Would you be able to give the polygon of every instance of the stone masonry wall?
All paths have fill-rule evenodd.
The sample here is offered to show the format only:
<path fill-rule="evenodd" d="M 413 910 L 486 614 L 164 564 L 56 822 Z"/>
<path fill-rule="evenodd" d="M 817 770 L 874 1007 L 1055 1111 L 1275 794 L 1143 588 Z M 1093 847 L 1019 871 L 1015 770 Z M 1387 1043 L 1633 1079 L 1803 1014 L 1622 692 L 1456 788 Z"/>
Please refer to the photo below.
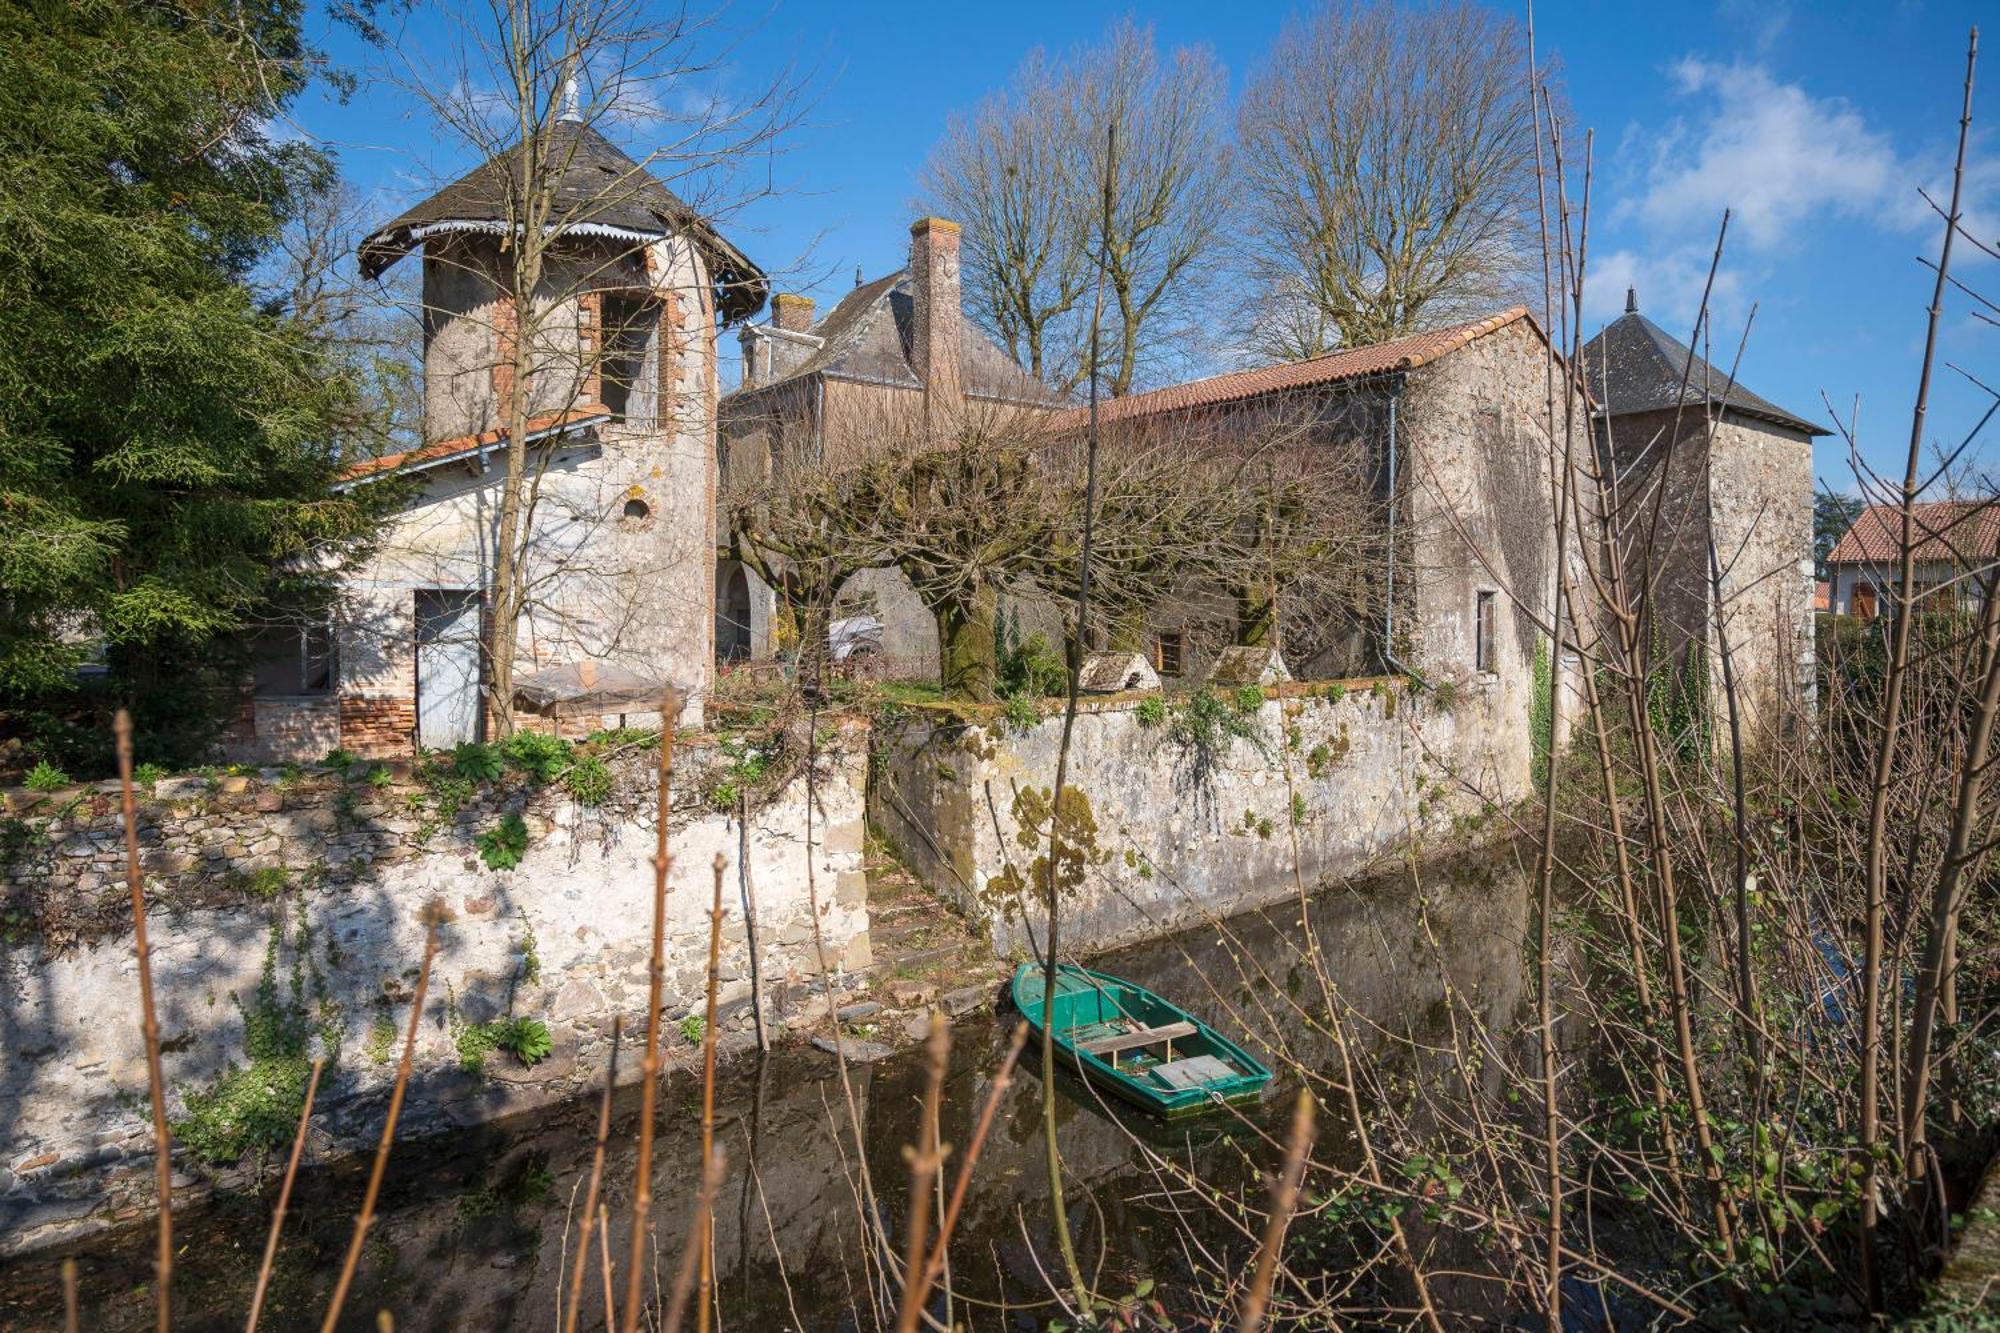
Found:
<path fill-rule="evenodd" d="M 315 1106 L 315 1155 L 371 1145 L 380 1128 L 421 957 L 427 909 L 445 912 L 399 1142 L 575 1096 L 601 1079 L 614 1019 L 625 1023 L 624 1076 L 635 1076 L 646 1016 L 657 793 L 651 752 L 629 751 L 613 761 L 615 791 L 602 806 L 579 806 L 558 783 L 538 788 L 512 778 L 481 788 L 458 814 L 442 819 L 406 779 L 385 785 L 324 770 L 161 781 L 141 809 L 141 835 L 170 1115 L 177 1119 L 232 1066 L 247 1065 L 245 1017 L 260 1010 L 259 984 L 312 1028 L 312 1049 L 333 1058 Z M 151 1140 L 144 1051 L 115 783 L 35 799 L 10 793 L 0 926 L 0 1254 L 150 1211 Z M 676 768 L 664 1006 L 667 1046 L 695 1050 L 676 1025 L 703 1008 L 714 857 L 725 857 L 720 1013 L 729 1032 L 751 1026 L 748 946 L 737 869 L 740 828 L 703 796 L 725 755 L 700 744 L 683 746 Z M 798 776 L 751 817 L 750 846 L 766 1012 L 773 1022 L 822 1010 L 808 890 L 806 781 Z M 844 730 L 822 764 L 810 857 L 829 967 L 847 973 L 871 963 L 863 850 L 866 731 Z M 540 1019 L 554 1038 L 550 1056 L 531 1067 L 495 1050 L 477 1074 L 461 1067 L 459 1040 L 469 1026 L 504 1016 Z M 516 869 L 488 870 L 476 842 L 509 811 L 521 815 L 531 839 Z M 217 1171 L 177 1151 L 177 1181 L 195 1189 L 254 1170 L 252 1161 Z"/>
<path fill-rule="evenodd" d="M 1088 851 L 1064 897 L 1064 946 L 1092 949 L 1155 935 L 1282 899 L 1298 891 L 1293 864 L 1309 890 L 1412 848 L 1428 855 L 1488 840 L 1505 826 L 1495 812 L 1528 796 L 1528 764 L 1503 749 L 1524 730 L 1498 714 L 1517 702 L 1491 678 L 1453 687 L 1448 694 L 1414 692 L 1404 679 L 1279 687 L 1245 719 L 1252 737 L 1193 738 L 1185 704 L 1120 695 L 1083 703 L 1076 722 L 1069 781 L 1086 805 L 1068 814 L 1065 837 Z M 928 709 L 883 739 L 870 797 L 871 817 L 923 882 L 987 924 L 1001 956 L 1040 938 L 1044 913 L 1033 895 L 1032 860 L 1046 851 L 1047 825 L 1035 802 L 1052 788 L 1062 722 L 1058 714 L 1019 732 L 1000 721 L 967 722 Z"/>

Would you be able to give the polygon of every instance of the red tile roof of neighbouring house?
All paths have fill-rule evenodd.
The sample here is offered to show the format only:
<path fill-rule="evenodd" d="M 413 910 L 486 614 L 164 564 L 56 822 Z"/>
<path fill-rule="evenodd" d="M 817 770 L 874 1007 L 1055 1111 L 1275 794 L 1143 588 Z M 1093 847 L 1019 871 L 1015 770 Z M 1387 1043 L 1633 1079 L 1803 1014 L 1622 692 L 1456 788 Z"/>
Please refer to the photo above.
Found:
<path fill-rule="evenodd" d="M 1215 376 L 1098 403 L 1099 421 L 1105 422 L 1228 404 L 1268 394 L 1335 383 L 1417 368 L 1523 319 L 1536 328 L 1525 306 L 1515 306 L 1487 317 L 1375 344 L 1345 348 L 1317 357 Z M 1054 417 L 1054 424 L 1066 428 L 1084 425 L 1089 419 L 1089 408 L 1075 408 Z"/>
<path fill-rule="evenodd" d="M 1917 559 L 1928 561 L 1947 561 L 1964 564 L 2000 558 L 2000 503 L 1989 501 L 1938 501 L 1918 503 L 1912 510 Z M 1900 505 L 1872 505 L 1859 516 L 1828 555 L 1828 563 L 1879 563 L 1900 559 L 1902 523 Z"/>
<path fill-rule="evenodd" d="M 385 473 L 423 468 L 447 461 L 461 455 L 475 453 L 506 440 L 508 433 L 504 427 L 483 432 L 453 437 L 413 450 L 386 455 L 351 465 L 340 472 L 341 482 L 354 482 Z M 589 424 L 611 420 L 610 408 L 597 404 L 584 404 L 576 408 L 533 416 L 526 423 L 528 440 Z"/>

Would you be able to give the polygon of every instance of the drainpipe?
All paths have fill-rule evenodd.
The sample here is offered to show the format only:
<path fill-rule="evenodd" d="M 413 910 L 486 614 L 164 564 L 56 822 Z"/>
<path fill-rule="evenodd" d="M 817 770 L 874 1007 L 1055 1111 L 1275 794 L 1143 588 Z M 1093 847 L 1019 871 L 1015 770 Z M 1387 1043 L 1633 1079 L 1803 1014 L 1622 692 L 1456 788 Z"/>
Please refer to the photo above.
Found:
<path fill-rule="evenodd" d="M 1398 405 L 1408 377 L 1399 373 L 1393 378 L 1388 403 L 1387 434 L 1387 461 L 1388 485 L 1386 590 L 1381 651 L 1384 663 L 1395 671 L 1423 683 L 1425 677 L 1396 657 L 1393 646 L 1395 615 L 1395 576 L 1398 470 Z"/>

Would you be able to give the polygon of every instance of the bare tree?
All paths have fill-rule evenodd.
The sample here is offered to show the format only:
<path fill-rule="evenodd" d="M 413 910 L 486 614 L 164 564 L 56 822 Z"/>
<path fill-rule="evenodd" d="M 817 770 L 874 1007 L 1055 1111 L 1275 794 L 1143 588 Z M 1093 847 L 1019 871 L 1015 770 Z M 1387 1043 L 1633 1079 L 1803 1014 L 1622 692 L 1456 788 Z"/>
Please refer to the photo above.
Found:
<path fill-rule="evenodd" d="M 1087 323 L 1080 305 L 1093 257 L 1103 254 L 1108 313 L 1102 354 L 1106 392 L 1122 397 L 1148 365 L 1169 363 L 1200 334 L 1201 298 L 1212 287 L 1211 257 L 1223 219 L 1228 160 L 1225 117 L 1226 73 L 1206 48 L 1180 48 L 1162 60 L 1151 31 L 1125 20 L 1102 40 L 1053 65 L 1043 52 L 1030 53 L 1008 90 L 986 100 L 968 117 L 955 117 L 931 156 L 921 180 L 927 208 L 959 220 L 966 227 L 967 287 L 975 318 L 992 332 L 1030 373 L 1068 391 L 1087 375 Z M 1099 185 L 1110 176 L 1111 208 L 1099 208 Z M 1114 128 L 1118 155 L 1106 159 Z"/>
<path fill-rule="evenodd" d="M 1468 2 L 1412 10 L 1369 0 L 1365 3 L 1329 3 L 1288 24 L 1239 109 L 1237 152 L 1247 224 L 1243 238 L 1254 301 L 1252 341 L 1271 356 L 1295 358 L 1321 354 L 1337 346 L 1375 343 L 1463 316 L 1523 287 L 1528 272 L 1535 211 L 1535 128 L 1523 34 L 1512 20 Z"/>

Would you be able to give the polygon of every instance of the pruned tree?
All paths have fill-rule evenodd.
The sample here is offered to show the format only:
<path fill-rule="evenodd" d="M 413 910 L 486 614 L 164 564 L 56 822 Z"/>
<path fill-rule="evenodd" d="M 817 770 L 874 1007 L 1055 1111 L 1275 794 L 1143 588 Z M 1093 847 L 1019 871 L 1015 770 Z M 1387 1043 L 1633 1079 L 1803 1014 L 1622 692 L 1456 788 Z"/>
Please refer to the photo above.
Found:
<path fill-rule="evenodd" d="M 1326 3 L 1287 25 L 1239 108 L 1237 137 L 1245 264 L 1252 291 L 1252 343 L 1273 357 L 1298 358 L 1393 338 L 1463 316 L 1523 290 L 1531 269 L 1536 208 L 1535 126 L 1524 36 L 1514 20 L 1470 2 L 1407 10 L 1382 0 Z"/>
<path fill-rule="evenodd" d="M 1104 391 L 1124 396 L 1147 366 L 1173 362 L 1201 334 L 1202 298 L 1214 288 L 1212 258 L 1224 219 L 1228 163 L 1225 72 L 1206 48 L 1179 48 L 1163 59 L 1151 31 L 1126 20 L 1101 41 L 1054 63 L 1040 50 L 1029 55 L 1008 89 L 986 100 L 969 116 L 955 117 L 925 167 L 921 185 L 927 207 L 965 225 L 968 298 L 975 318 L 1001 341 L 1025 370 L 1067 391 L 1089 374 L 1084 294 L 1098 255 L 1103 259 L 1107 318 L 1103 329 Z M 1118 145 L 1115 158 L 1106 158 L 1112 128 Z M 1111 207 L 1099 206 L 1108 174 Z"/>

